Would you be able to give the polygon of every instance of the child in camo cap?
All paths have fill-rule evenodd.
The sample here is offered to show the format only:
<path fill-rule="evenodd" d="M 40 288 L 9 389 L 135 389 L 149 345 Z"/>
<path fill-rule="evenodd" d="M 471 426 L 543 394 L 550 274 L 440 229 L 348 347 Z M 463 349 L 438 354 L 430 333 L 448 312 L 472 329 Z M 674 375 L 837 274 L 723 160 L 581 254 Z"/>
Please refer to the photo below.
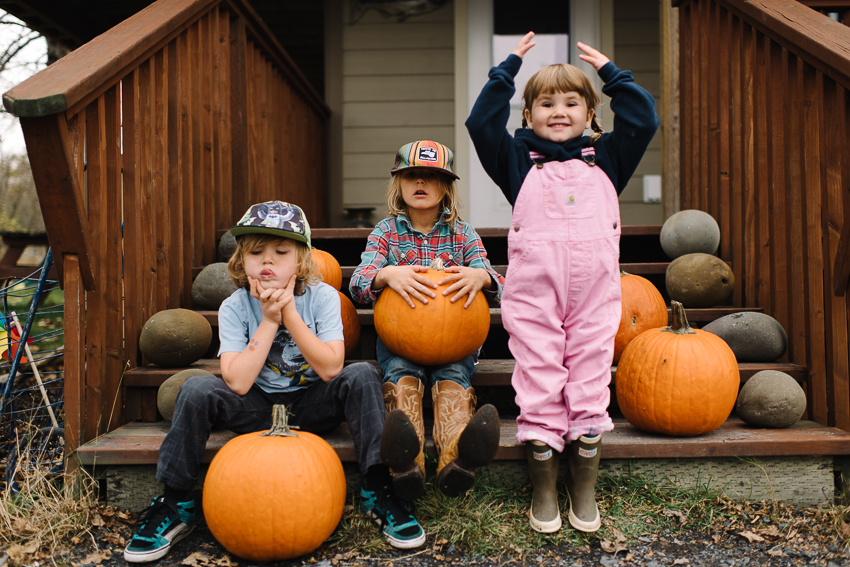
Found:
<path fill-rule="evenodd" d="M 175 543 L 193 531 L 195 503 L 190 494 L 196 483 L 201 456 L 213 425 L 242 434 L 271 428 L 272 407 L 281 403 L 292 410 L 291 424 L 309 432 L 329 431 L 344 421 L 348 422 L 364 483 L 361 493 L 365 510 L 380 524 L 391 545 L 403 549 L 421 546 L 426 540 L 424 531 L 393 491 L 389 469 L 380 460 L 380 440 L 385 418 L 380 375 L 372 364 L 363 362 L 343 367 L 344 349 L 340 301 L 337 290 L 321 281 L 312 262 L 309 224 L 300 207 L 279 200 L 253 205 L 231 231 L 238 243 L 227 267 L 238 289 L 219 308 L 221 376 L 190 376 L 179 390 L 172 425 L 161 447 L 156 479 L 164 485 L 164 494 L 155 499 L 123 555 L 128 562 L 151 562 L 164 556 Z"/>

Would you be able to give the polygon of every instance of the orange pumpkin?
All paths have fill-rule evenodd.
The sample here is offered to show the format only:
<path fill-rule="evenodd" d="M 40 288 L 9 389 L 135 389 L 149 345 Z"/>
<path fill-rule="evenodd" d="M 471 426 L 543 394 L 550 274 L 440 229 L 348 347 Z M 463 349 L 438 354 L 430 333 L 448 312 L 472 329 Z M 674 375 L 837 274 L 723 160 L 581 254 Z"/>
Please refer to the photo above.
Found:
<path fill-rule="evenodd" d="M 456 362 L 475 353 L 487 337 L 490 323 L 489 307 L 483 293 L 479 291 L 469 308 L 464 308 L 466 296 L 453 303 L 449 300 L 453 295 L 445 296 L 441 294 L 449 285 L 439 286 L 439 281 L 447 276 L 442 263 L 437 257 L 427 272 L 420 272 L 424 277 L 437 284 L 436 297 L 423 304 L 414 300 L 416 306 L 412 309 L 395 291 L 388 287 L 384 289 L 374 307 L 374 321 L 376 332 L 386 347 L 393 353 L 419 365 L 432 366 Z"/>
<path fill-rule="evenodd" d="M 324 251 L 313 248 L 311 251 L 313 261 L 322 276 L 324 282 L 332 286 L 337 290 L 341 290 L 342 276 L 341 267 L 337 260 L 330 254 Z"/>
<path fill-rule="evenodd" d="M 616 396 L 621 411 L 630 423 L 642 430 L 676 436 L 694 436 L 714 431 L 728 418 L 736 402 L 740 381 L 738 365 L 734 354 L 726 342 L 714 334 L 689 328 L 681 302 L 672 301 L 672 324 L 668 327 L 646 331 L 634 339 L 623 352 L 616 373 Z"/>
<path fill-rule="evenodd" d="M 622 308 L 621 322 L 616 336 L 613 363 L 617 364 L 624 350 L 633 339 L 646 330 L 667 326 L 668 320 L 667 308 L 663 298 L 654 285 L 648 280 L 640 276 L 629 274 L 621 270 Z"/>
<path fill-rule="evenodd" d="M 334 449 L 320 437 L 306 432 L 292 433 L 286 423 L 286 407 L 274 406 L 272 428 L 266 432 L 241 435 L 227 442 L 211 461 L 204 483 L 203 496 L 204 516 L 212 534 L 230 552 L 247 560 L 263 562 L 288 559 L 306 554 L 318 548 L 333 531 L 341 519 L 346 497 L 346 484 L 342 464 Z"/>
<path fill-rule="evenodd" d="M 348 358 L 358 344 L 361 332 L 361 327 L 356 309 L 350 298 L 341 292 L 339 292 L 340 297 L 345 349 L 345 356 Z"/>

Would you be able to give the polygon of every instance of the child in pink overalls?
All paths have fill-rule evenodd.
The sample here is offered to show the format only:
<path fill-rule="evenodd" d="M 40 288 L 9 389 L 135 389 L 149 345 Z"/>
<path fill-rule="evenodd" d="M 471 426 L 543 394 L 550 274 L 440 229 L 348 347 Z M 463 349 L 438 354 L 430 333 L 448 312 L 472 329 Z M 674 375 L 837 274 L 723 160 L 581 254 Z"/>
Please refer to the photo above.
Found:
<path fill-rule="evenodd" d="M 659 125 L 653 97 L 635 83 L 630 72 L 619 69 L 600 52 L 579 42 L 580 58 L 594 67 L 605 84 L 603 92 L 612 97 L 611 107 L 615 115 L 613 132 L 603 133 L 594 112 L 600 100 L 588 75 L 570 64 L 553 65 L 540 70 L 529 80 L 524 92 L 523 126 L 512 138 L 506 130 L 515 78 L 525 53 L 535 45 L 529 32 L 504 62 L 493 68 L 466 124 L 483 166 L 514 207 L 508 239 L 509 267 L 502 299 L 502 321 L 510 336 L 509 347 L 516 361 L 512 381 L 519 409 L 517 440 L 526 443 L 533 494 L 529 520 L 535 530 L 546 533 L 558 531 L 562 525 L 557 497 L 558 455 L 569 442 L 567 488 L 570 501 L 569 522 L 576 529 L 590 533 L 599 529 L 601 521 L 594 494 L 601 449 L 601 433 L 614 429 L 607 411 L 614 341 L 621 315 L 619 264 L 620 223 L 618 197 L 630 179 Z M 589 127 L 595 134 L 584 136 Z"/>

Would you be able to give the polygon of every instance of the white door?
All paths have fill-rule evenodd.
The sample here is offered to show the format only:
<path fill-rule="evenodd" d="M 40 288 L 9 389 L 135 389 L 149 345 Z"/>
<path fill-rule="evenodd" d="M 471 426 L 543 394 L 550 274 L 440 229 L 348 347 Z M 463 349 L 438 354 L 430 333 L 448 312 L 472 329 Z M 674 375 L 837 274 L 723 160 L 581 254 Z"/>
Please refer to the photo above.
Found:
<path fill-rule="evenodd" d="M 592 67 L 578 59 L 575 43 L 581 41 L 593 46 L 600 46 L 600 3 L 606 0 L 582 0 L 570 2 L 569 12 L 570 16 L 569 34 L 541 34 L 536 37 L 537 45 L 525 56 L 522 68 L 516 79 L 517 93 L 511 103 L 512 111 L 507 130 L 512 133 L 521 126 L 521 94 L 529 77 L 539 69 L 550 64 L 568 62 L 580 67 L 598 82 L 598 77 Z M 510 54 L 522 35 L 494 35 L 493 0 L 467 0 L 468 17 L 467 18 L 467 106 L 463 115 L 467 116 L 486 81 L 489 69 L 502 61 Z M 466 135 L 467 145 L 469 189 L 468 220 L 475 228 L 496 227 L 509 227 L 512 209 L 509 203 L 481 166 L 471 141 Z M 547 18 L 547 11 L 540 11 L 540 18 Z"/>

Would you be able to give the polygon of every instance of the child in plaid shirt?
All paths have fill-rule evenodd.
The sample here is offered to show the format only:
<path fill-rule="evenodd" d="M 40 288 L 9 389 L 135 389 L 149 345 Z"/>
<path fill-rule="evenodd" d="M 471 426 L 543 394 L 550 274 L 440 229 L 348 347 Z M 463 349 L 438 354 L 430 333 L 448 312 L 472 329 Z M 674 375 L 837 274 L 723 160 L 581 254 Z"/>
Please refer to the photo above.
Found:
<path fill-rule="evenodd" d="M 450 284 L 443 294 L 452 295 L 451 302 L 464 300 L 467 308 L 481 289 L 492 306 L 499 304 L 504 278 L 492 268 L 480 238 L 471 226 L 460 219 L 454 180 L 459 179 L 452 170 L 452 152 L 444 145 L 430 141 L 418 141 L 404 145 L 397 154 L 387 195 L 389 217 L 382 220 L 370 234 L 359 265 L 352 276 L 350 290 L 355 300 L 362 303 L 373 302 L 385 287 L 393 288 L 414 310 L 418 301 L 426 305 L 438 286 L 421 275 L 436 257 L 441 258 L 449 274 L 439 285 Z M 378 339 L 376 344 L 377 358 L 383 374 L 383 393 L 388 415 L 381 442 L 381 458 L 392 470 L 396 494 L 411 501 L 424 492 L 424 432 L 422 398 L 426 386 L 431 390 L 435 421 L 433 438 L 440 454 L 437 477 L 440 489 L 449 496 L 460 496 L 469 489 L 475 479 L 475 468 L 490 463 L 498 447 L 500 422 L 496 409 L 488 404 L 476 412 L 476 398 L 471 383 L 476 361 L 475 354 L 455 363 L 438 366 L 423 367 L 394 354 Z"/>

